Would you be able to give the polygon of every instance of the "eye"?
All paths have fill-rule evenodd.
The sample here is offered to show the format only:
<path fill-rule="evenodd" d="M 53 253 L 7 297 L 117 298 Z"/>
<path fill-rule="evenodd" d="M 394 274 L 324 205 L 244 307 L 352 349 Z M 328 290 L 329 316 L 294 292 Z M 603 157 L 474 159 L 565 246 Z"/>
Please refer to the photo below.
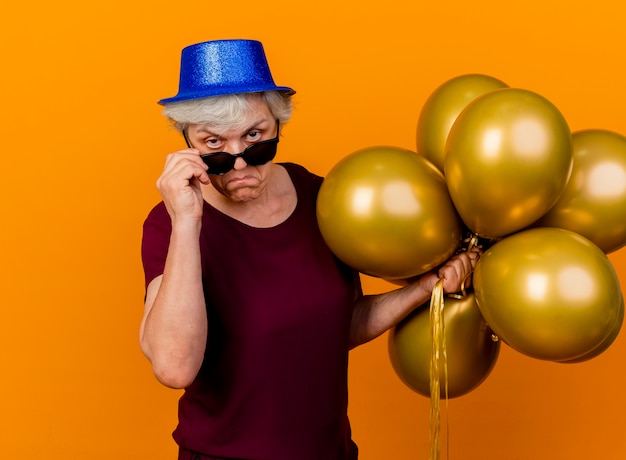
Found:
<path fill-rule="evenodd" d="M 261 136 L 261 131 L 255 129 L 248 132 L 246 136 L 247 141 L 251 141 L 253 142 L 259 140 Z"/>
<path fill-rule="evenodd" d="M 223 144 L 222 140 L 219 138 L 215 137 L 211 137 L 206 139 L 205 138 L 204 143 L 211 149 L 219 149 Z"/>

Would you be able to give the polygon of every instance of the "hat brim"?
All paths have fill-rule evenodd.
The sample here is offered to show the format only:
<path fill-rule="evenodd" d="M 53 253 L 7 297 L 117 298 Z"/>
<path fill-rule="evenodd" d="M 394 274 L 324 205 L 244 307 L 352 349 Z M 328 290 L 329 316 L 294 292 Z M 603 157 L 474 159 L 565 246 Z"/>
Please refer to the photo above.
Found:
<path fill-rule="evenodd" d="M 269 91 L 281 91 L 288 92 L 291 96 L 297 92 L 290 87 L 280 86 L 269 86 L 265 85 L 263 86 L 222 86 L 214 88 L 190 92 L 179 92 L 176 96 L 159 100 L 157 104 L 164 105 L 173 103 L 224 95 L 235 94 L 255 93 Z"/>

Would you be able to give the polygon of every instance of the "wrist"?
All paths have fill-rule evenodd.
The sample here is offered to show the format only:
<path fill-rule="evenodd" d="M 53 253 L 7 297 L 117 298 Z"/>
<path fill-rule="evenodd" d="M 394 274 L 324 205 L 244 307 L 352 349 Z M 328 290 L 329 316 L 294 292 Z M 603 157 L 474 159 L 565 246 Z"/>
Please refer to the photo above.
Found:
<path fill-rule="evenodd" d="M 436 284 L 439 280 L 437 273 L 431 271 L 426 273 L 420 277 L 421 284 L 420 282 L 421 287 L 428 296 L 430 296 Z"/>
<path fill-rule="evenodd" d="M 179 236 L 177 235 L 188 237 L 199 236 L 202 224 L 201 218 L 189 217 L 180 217 L 172 218 L 172 236 Z"/>

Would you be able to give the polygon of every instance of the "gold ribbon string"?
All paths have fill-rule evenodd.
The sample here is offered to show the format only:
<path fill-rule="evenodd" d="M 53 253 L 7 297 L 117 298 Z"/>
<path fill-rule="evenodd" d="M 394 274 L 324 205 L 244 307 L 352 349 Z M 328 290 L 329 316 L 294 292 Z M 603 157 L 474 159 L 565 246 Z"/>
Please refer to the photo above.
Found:
<path fill-rule="evenodd" d="M 431 403 L 430 418 L 430 460 L 439 460 L 440 456 L 440 447 L 441 443 L 440 438 L 440 397 L 441 393 L 440 370 L 440 363 L 443 367 L 445 398 L 447 406 L 448 396 L 447 355 L 445 343 L 445 334 L 443 316 L 444 303 L 443 288 L 443 279 L 439 279 L 432 291 L 430 306 L 430 319 L 432 348 L 431 352 L 430 373 L 430 399 Z"/>
<path fill-rule="evenodd" d="M 431 402 L 430 419 L 430 460 L 439 460 L 441 447 L 441 415 L 440 410 L 441 388 L 441 370 L 443 370 L 444 382 L 444 390 L 446 413 L 448 409 L 449 395 L 448 390 L 449 386 L 448 379 L 447 354 L 445 335 L 444 308 L 445 304 L 443 286 L 444 279 L 440 279 L 433 288 L 430 305 L 430 318 L 432 346 L 430 368 L 430 398 Z M 470 252 L 475 246 L 482 250 L 485 243 L 476 235 L 472 233 L 463 240 L 458 252 Z M 466 284 L 472 273 L 468 273 L 462 281 L 459 293 L 447 295 L 452 298 L 461 299 L 467 295 Z M 446 458 L 449 458 L 449 423 L 446 416 Z M 493 333 L 492 340 L 497 341 L 498 337 Z"/>

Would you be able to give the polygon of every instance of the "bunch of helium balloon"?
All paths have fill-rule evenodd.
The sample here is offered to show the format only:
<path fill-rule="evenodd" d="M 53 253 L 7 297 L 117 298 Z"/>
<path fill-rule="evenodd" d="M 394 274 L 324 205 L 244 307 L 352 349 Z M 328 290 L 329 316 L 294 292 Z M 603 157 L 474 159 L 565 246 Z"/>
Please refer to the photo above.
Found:
<path fill-rule="evenodd" d="M 550 101 L 531 91 L 513 88 L 489 75 L 462 75 L 445 82 L 432 93 L 420 113 L 417 129 L 417 152 L 394 147 L 371 147 L 355 152 L 338 162 L 327 175 L 319 192 L 317 214 L 322 235 L 336 256 L 360 272 L 400 284 L 437 267 L 455 253 L 477 244 L 483 251 L 472 276 L 474 285 L 456 296 L 446 296 L 442 303 L 443 335 L 437 339 L 445 343 L 446 366 L 438 369 L 446 374 L 445 397 L 458 397 L 476 388 L 491 372 L 498 356 L 501 342 L 532 358 L 563 363 L 576 363 L 592 359 L 607 349 L 618 336 L 624 317 L 624 302 L 616 272 L 606 255 L 626 245 L 626 137 L 607 130 L 587 130 L 572 133 L 563 115 Z M 430 299 L 389 333 L 389 354 L 394 370 L 405 384 L 420 395 L 431 396 L 433 346 Z"/>

